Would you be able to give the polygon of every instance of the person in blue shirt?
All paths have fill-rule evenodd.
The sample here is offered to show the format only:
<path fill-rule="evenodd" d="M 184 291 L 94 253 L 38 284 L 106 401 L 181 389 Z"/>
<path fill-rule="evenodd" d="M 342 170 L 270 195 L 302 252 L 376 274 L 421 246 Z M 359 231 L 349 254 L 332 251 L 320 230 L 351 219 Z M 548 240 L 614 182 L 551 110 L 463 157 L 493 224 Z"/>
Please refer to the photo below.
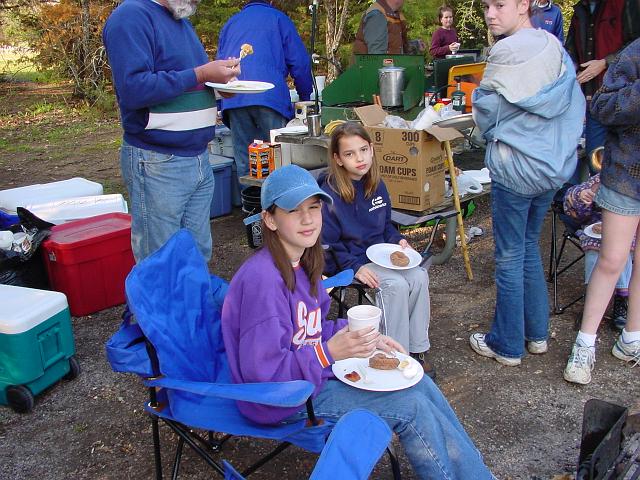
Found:
<path fill-rule="evenodd" d="M 200 251 L 207 260 L 211 257 L 212 243 L 209 214 L 214 185 L 213 173 L 209 165 L 207 145 L 213 139 L 217 113 L 214 93 L 203 84 L 208 81 L 225 83 L 239 75 L 240 71 L 237 53 L 230 59 L 210 62 L 204 48 L 187 17 L 196 12 L 198 0 L 126 0 L 110 14 L 103 30 L 103 40 L 111 69 L 124 132 L 120 155 L 122 176 L 129 194 L 131 218 L 131 241 L 134 256 L 138 262 L 157 250 L 179 229 L 186 228 L 194 235 Z"/>
<path fill-rule="evenodd" d="M 234 156 L 238 177 L 249 174 L 248 161 L 248 146 L 255 139 L 269 141 L 270 130 L 284 127 L 294 114 L 286 78 L 290 75 L 293 79 L 300 101 L 309 101 L 312 90 L 312 78 L 310 57 L 293 23 L 288 16 L 273 6 L 271 1 L 253 0 L 246 3 L 240 12 L 232 16 L 222 28 L 219 37 L 217 59 L 224 59 L 238 56 L 242 45 L 247 44 L 252 45 L 253 53 L 242 59 L 242 73 L 237 79 L 270 82 L 276 86 L 262 93 L 254 94 L 237 95 L 231 98 L 223 98 L 221 104 L 223 122 L 230 127 L 234 148 Z"/>
<path fill-rule="evenodd" d="M 553 4 L 552 0 L 539 0 L 534 4 L 534 8 L 530 20 L 533 27 L 543 29 L 554 35 L 562 43 L 564 43 L 563 22 L 563 17 L 560 9 L 557 5 Z"/>

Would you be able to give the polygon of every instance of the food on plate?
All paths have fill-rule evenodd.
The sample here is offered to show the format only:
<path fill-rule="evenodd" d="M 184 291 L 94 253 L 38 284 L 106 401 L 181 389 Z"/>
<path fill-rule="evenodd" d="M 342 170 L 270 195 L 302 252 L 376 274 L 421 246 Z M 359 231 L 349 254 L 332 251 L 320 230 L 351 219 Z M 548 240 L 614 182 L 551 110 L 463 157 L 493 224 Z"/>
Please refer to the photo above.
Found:
<path fill-rule="evenodd" d="M 410 379 L 414 377 L 418 374 L 419 369 L 418 371 L 419 366 L 415 363 L 409 363 L 403 370 L 402 368 L 402 373 L 405 378 Z"/>
<path fill-rule="evenodd" d="M 376 369 L 383 370 L 392 370 L 398 367 L 400 363 L 399 359 L 395 357 L 389 357 L 382 353 L 378 353 L 369 359 L 369 367 Z"/>
<path fill-rule="evenodd" d="M 409 366 L 410 364 L 409 360 L 402 360 L 398 366 L 397 368 L 401 370 L 402 370 Z"/>
<path fill-rule="evenodd" d="M 246 43 L 241 45 L 240 53 L 239 58 L 242 59 L 249 55 L 253 54 L 253 48 L 251 44 L 246 44 Z"/>
<path fill-rule="evenodd" d="M 594 234 L 601 235 L 602 233 L 602 223 L 600 222 L 598 223 L 593 224 L 591 229 Z"/>
<path fill-rule="evenodd" d="M 345 374 L 345 379 L 346 379 L 354 383 L 358 382 L 361 378 L 360 376 L 356 371 L 352 371 L 352 372 Z"/>
<path fill-rule="evenodd" d="M 410 261 L 409 257 L 407 255 L 400 251 L 395 251 L 390 254 L 390 259 L 391 263 L 395 266 L 402 267 L 409 265 Z"/>

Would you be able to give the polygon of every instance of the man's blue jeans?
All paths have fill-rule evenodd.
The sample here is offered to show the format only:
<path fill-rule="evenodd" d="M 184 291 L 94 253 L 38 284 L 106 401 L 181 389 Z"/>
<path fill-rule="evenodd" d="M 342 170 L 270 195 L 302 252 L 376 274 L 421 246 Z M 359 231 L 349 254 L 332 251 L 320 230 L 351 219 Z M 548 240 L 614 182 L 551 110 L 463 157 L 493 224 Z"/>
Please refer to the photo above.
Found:
<path fill-rule="evenodd" d="M 271 108 L 262 106 L 251 106 L 226 110 L 225 113 L 228 117 L 234 148 L 234 158 L 236 165 L 237 173 L 237 177 L 249 175 L 248 145 L 252 143 L 254 139 L 259 139 L 269 143 L 270 137 L 270 130 L 285 127 L 287 122 L 286 118 Z"/>
<path fill-rule="evenodd" d="M 493 230 L 495 246 L 495 276 L 497 291 L 497 297 L 493 324 L 485 339 L 488 346 L 499 355 L 511 358 L 521 358 L 524 354 L 525 341 L 547 340 L 548 332 L 549 310 L 547 288 L 539 248 L 539 240 L 545 216 L 548 210 L 555 191 L 548 191 L 532 197 L 519 195 L 494 182 L 491 189 Z"/>
<path fill-rule="evenodd" d="M 341 416 L 355 408 L 365 408 L 380 416 L 398 436 L 417 477 L 421 479 L 467 479 L 481 480 L 494 478 L 484 463 L 481 456 L 438 387 L 426 376 L 412 388 L 390 392 L 365 391 L 351 387 L 335 379 L 329 379 L 313 402 L 314 410 L 318 417 L 336 422 Z M 294 421 L 307 416 L 302 412 L 289 419 Z"/>
<path fill-rule="evenodd" d="M 206 260 L 210 260 L 212 245 L 210 222 L 210 211 L 214 185 L 214 178 L 207 151 L 195 157 L 182 157 L 146 150 L 132 146 L 123 141 L 120 156 L 123 179 L 129 194 L 132 220 L 132 229 L 131 234 L 133 252 L 137 263 L 157 250 L 179 229 L 186 228 L 193 234 L 199 249 Z"/>

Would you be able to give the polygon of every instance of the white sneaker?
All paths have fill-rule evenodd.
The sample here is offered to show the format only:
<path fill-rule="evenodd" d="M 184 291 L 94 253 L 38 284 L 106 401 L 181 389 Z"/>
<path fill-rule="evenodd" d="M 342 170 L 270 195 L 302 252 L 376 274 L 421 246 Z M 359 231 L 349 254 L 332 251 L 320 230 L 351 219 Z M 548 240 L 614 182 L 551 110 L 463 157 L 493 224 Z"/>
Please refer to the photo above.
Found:
<path fill-rule="evenodd" d="M 521 358 L 511 358 L 502 356 L 494 352 L 485 342 L 485 334 L 481 333 L 475 333 L 470 336 L 470 345 L 473 350 L 480 355 L 490 358 L 495 358 L 497 362 L 507 366 L 518 366 L 521 362 Z"/>
<path fill-rule="evenodd" d="M 615 357 L 626 362 L 632 362 L 634 367 L 640 364 L 640 341 L 635 341 L 627 343 L 623 341 L 622 335 L 620 335 L 617 340 L 613 347 L 612 352 Z"/>
<path fill-rule="evenodd" d="M 581 384 L 589 384 L 591 381 L 591 372 L 594 368 L 595 364 L 595 348 L 585 346 L 581 343 L 574 343 L 573 347 L 564 372 L 564 379 L 569 382 Z"/>
<path fill-rule="evenodd" d="M 548 350 L 548 344 L 547 340 L 542 340 L 540 341 L 531 341 L 527 342 L 527 346 L 528 350 L 531 354 L 543 354 L 547 352 Z"/>

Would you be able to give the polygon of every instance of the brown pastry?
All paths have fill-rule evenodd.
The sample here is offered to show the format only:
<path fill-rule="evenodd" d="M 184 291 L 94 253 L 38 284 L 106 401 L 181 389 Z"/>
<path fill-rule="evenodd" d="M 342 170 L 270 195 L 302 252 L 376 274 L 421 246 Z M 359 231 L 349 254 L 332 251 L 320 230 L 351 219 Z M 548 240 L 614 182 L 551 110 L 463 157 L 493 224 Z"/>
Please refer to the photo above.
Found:
<path fill-rule="evenodd" d="M 592 233 L 600 235 L 602 232 L 602 223 L 597 223 L 592 225 Z"/>
<path fill-rule="evenodd" d="M 398 367 L 400 363 L 399 359 L 395 357 L 389 357 L 382 353 L 378 353 L 369 359 L 369 366 L 376 369 L 383 370 L 392 370 Z"/>
<path fill-rule="evenodd" d="M 390 254 L 390 259 L 391 263 L 395 266 L 402 267 L 409 265 L 410 261 L 409 257 L 407 255 L 400 251 L 394 251 L 394 252 Z"/>
<path fill-rule="evenodd" d="M 252 45 L 248 44 L 242 44 L 241 47 L 240 54 L 239 58 L 242 59 L 249 55 L 253 54 L 253 49 Z"/>
<path fill-rule="evenodd" d="M 355 371 L 353 371 L 350 373 L 345 374 L 345 379 L 346 379 L 354 383 L 359 381 L 361 378 L 359 374 Z"/>

